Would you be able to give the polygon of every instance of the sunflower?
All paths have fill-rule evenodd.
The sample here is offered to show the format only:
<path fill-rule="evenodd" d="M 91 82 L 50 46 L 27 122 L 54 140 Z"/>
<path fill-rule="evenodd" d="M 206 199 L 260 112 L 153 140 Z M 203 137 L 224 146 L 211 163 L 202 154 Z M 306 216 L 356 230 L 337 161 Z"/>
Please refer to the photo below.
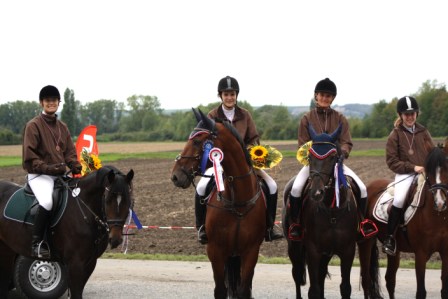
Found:
<path fill-rule="evenodd" d="M 102 167 L 101 162 L 101 161 L 97 155 L 89 153 L 89 151 L 85 148 L 82 149 L 81 155 L 80 162 L 82 166 L 81 176 L 84 176 L 95 170 L 97 170 Z"/>
<path fill-rule="evenodd" d="M 312 141 L 310 141 L 304 144 L 298 149 L 296 157 L 299 162 L 300 163 L 305 166 L 309 165 L 309 160 L 308 158 L 309 150 L 312 146 Z"/>
<path fill-rule="evenodd" d="M 282 160 L 283 156 L 279 151 L 272 147 L 268 145 L 263 146 L 258 144 L 257 146 L 253 146 L 249 148 L 250 157 L 251 157 L 253 164 L 254 168 L 265 169 L 269 169 L 277 165 Z"/>

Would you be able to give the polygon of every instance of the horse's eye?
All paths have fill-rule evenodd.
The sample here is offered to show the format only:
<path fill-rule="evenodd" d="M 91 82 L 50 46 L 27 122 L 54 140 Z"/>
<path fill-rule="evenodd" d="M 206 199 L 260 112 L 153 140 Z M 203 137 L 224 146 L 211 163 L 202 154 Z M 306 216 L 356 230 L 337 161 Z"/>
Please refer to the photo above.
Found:
<path fill-rule="evenodd" d="M 202 140 L 198 139 L 193 139 L 193 144 L 195 147 L 199 147 L 202 143 Z"/>

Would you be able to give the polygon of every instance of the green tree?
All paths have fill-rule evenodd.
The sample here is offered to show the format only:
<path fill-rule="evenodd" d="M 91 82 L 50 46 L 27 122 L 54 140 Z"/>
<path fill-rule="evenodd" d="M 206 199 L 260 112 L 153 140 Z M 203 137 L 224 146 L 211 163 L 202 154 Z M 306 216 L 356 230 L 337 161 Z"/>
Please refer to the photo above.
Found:
<path fill-rule="evenodd" d="M 61 114 L 61 120 L 65 122 L 68 128 L 72 135 L 77 133 L 78 129 L 79 123 L 77 115 L 78 115 L 76 107 L 75 96 L 73 90 L 66 88 L 65 93 L 64 91 L 63 108 Z"/>
<path fill-rule="evenodd" d="M 5 104 L 0 105 L 0 126 L 8 129 L 17 134 L 21 134 L 27 122 L 34 117 L 39 114 L 42 109 L 38 102 L 22 101 L 17 101 L 13 102 L 9 102 Z"/>
<path fill-rule="evenodd" d="M 123 117 L 120 126 L 120 130 L 129 131 L 139 131 L 146 130 L 152 128 L 157 125 L 157 121 L 152 122 L 151 117 L 157 116 L 161 114 L 160 103 L 157 98 L 158 97 L 153 96 L 133 95 L 127 99 L 127 103 L 130 108 L 129 115 Z"/>

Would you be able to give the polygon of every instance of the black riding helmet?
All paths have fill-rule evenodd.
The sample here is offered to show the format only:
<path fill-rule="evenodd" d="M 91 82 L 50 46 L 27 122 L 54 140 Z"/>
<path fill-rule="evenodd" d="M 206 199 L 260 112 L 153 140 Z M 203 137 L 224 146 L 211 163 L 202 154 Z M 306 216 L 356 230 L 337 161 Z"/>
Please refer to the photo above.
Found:
<path fill-rule="evenodd" d="M 218 92 L 220 96 L 223 91 L 228 91 L 235 90 L 238 97 L 239 90 L 239 86 L 238 82 L 235 78 L 228 76 L 226 76 L 219 81 L 218 88 Z"/>
<path fill-rule="evenodd" d="M 419 111 L 419 107 L 417 102 L 415 98 L 414 97 L 406 96 L 401 98 L 400 98 L 397 103 L 397 112 L 398 114 L 407 113 L 417 112 L 418 115 Z"/>
<path fill-rule="evenodd" d="M 40 92 L 39 95 L 39 100 L 41 101 L 46 98 L 58 98 L 59 102 L 61 98 L 60 95 L 60 94 L 57 88 L 51 85 L 46 85 L 48 86 L 43 87 Z"/>
<path fill-rule="evenodd" d="M 318 82 L 315 88 L 315 93 L 322 92 L 329 93 L 335 96 L 337 95 L 337 89 L 335 83 L 328 78 L 326 78 Z"/>

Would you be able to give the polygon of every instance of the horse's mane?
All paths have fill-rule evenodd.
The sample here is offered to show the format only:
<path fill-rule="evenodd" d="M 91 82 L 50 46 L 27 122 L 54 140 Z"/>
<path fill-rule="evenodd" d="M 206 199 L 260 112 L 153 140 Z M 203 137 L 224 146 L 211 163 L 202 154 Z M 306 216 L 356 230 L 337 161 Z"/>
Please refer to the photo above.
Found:
<path fill-rule="evenodd" d="M 429 153 L 426 159 L 425 164 L 425 169 L 427 173 L 431 175 L 435 175 L 437 167 L 441 167 L 442 170 L 446 171 L 447 169 L 446 155 L 442 148 L 438 146 L 435 146 Z"/>
<path fill-rule="evenodd" d="M 251 168 L 252 166 L 252 161 L 250 157 L 250 155 L 246 147 L 242 138 L 236 129 L 227 121 L 225 121 L 219 118 L 216 118 L 215 121 L 219 123 L 221 123 L 230 131 L 240 144 L 245 156 L 245 159 L 247 163 Z"/>

